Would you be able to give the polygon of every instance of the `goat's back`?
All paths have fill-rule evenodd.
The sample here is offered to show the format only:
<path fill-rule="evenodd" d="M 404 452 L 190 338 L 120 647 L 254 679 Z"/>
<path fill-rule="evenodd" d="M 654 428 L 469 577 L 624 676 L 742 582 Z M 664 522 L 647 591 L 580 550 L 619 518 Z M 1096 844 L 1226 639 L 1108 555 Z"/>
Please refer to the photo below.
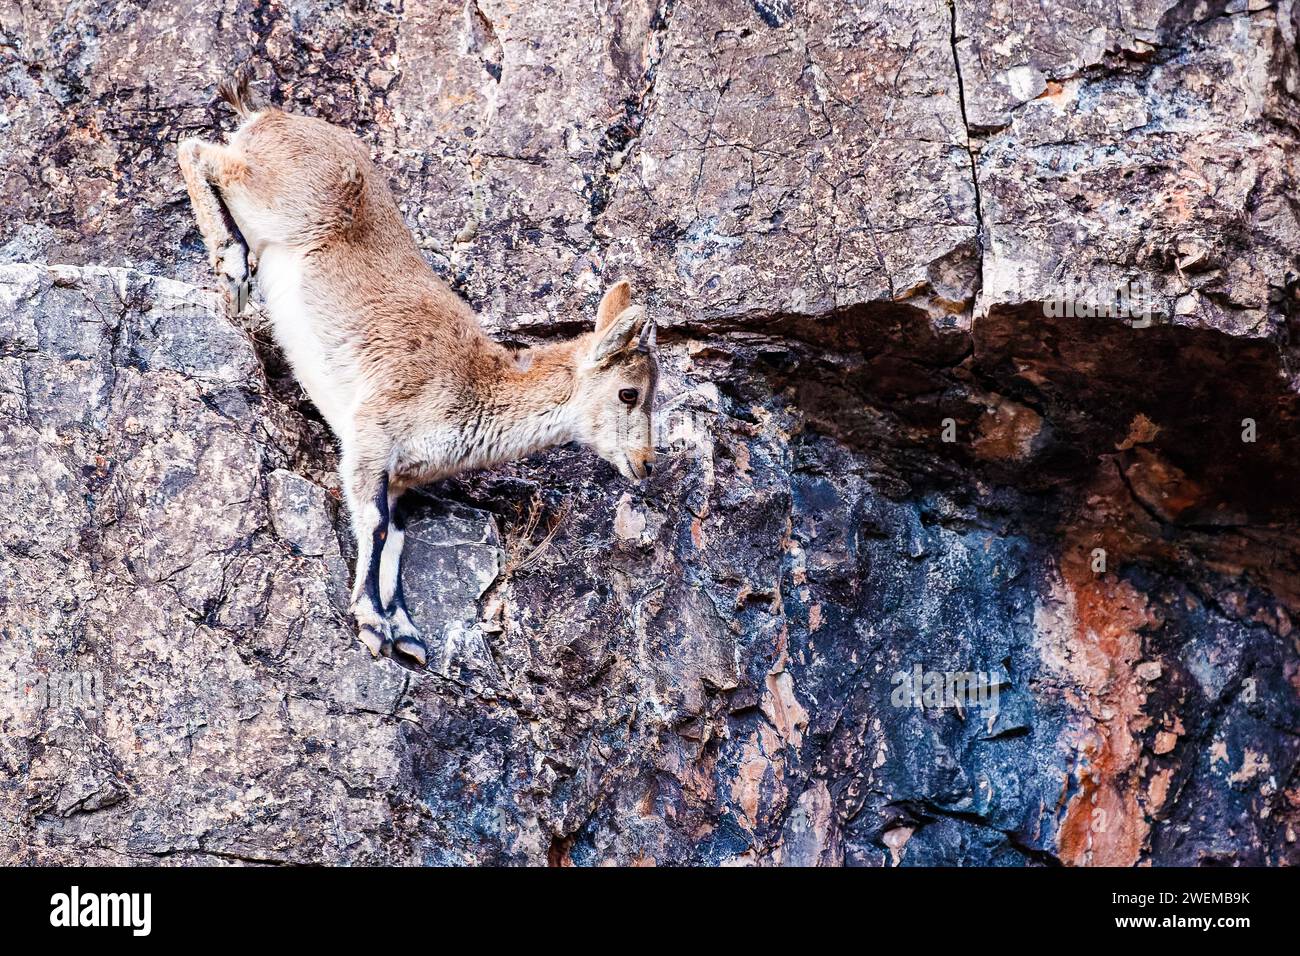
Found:
<path fill-rule="evenodd" d="M 223 192 L 255 253 L 274 245 L 290 254 L 273 256 L 273 262 L 287 261 L 298 273 L 287 283 L 312 319 L 312 334 L 347 344 L 346 352 L 362 365 L 348 375 L 365 377 L 395 396 L 409 397 L 433 387 L 460 391 L 494 375 L 504 352 L 487 338 L 472 311 L 428 266 L 401 216 L 382 172 L 371 163 L 367 146 L 354 135 L 324 121 L 267 108 L 251 114 L 230 141 L 244 161 L 241 181 Z M 296 312 L 289 310 L 284 326 L 302 324 Z"/>
<path fill-rule="evenodd" d="M 267 108 L 251 115 L 231 140 L 244 165 L 231 201 L 240 208 L 236 218 L 249 220 L 254 246 L 270 243 L 312 247 L 343 238 L 384 243 L 390 253 L 414 245 L 380 173 L 372 166 L 366 146 L 352 134 L 321 120 Z"/>

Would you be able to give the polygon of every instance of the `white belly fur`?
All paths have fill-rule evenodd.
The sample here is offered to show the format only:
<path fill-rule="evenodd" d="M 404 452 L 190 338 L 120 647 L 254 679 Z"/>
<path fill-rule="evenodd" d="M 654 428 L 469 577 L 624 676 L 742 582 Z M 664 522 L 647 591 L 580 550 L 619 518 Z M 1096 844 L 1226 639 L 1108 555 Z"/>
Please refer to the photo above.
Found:
<path fill-rule="evenodd" d="M 327 318 L 308 307 L 303 293 L 304 265 L 301 252 L 279 245 L 268 245 L 259 256 L 256 280 L 272 322 L 274 337 L 290 362 L 296 378 L 337 436 L 344 437 L 355 394 L 355 382 L 351 374 L 351 364 L 338 354 L 340 347 L 332 342 Z"/>

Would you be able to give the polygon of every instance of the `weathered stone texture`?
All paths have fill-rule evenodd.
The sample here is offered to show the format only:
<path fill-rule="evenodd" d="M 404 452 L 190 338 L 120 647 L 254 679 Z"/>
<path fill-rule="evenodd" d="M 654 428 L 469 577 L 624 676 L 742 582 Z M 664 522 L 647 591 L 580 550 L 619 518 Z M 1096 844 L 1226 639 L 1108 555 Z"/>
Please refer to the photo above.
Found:
<path fill-rule="evenodd" d="M 1293 333 L 1297 312 L 1297 9 L 1289 2 L 783 2 L 412 2 L 0 3 L 0 479 L 0 858 L 8 862 L 988 864 L 1300 863 L 1300 541 L 1293 475 L 1300 439 Z M 611 278 L 629 276 L 662 323 L 662 460 L 650 482 L 631 488 L 585 451 L 568 447 L 428 490 L 411 524 L 406 589 L 433 651 L 427 672 L 369 659 L 346 620 L 348 555 L 329 438 L 253 316 L 242 326 L 221 316 L 173 156 L 180 137 L 217 134 L 216 82 L 248 59 L 268 100 L 352 127 L 372 145 L 429 260 L 503 337 L 528 342 L 580 329 Z M 896 674 L 978 671 L 997 687 L 997 709 L 905 706 Z M 1141 321 L 1056 308 L 1136 280 L 1150 300 Z"/>

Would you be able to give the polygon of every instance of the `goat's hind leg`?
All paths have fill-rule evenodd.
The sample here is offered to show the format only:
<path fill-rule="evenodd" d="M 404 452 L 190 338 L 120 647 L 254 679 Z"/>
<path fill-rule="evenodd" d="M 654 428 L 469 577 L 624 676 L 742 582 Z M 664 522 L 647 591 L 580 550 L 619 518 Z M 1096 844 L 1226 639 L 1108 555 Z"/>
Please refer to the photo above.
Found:
<path fill-rule="evenodd" d="M 232 314 L 240 314 L 247 303 L 249 291 L 249 247 L 217 190 L 236 181 L 247 172 L 243 162 L 230 147 L 191 138 L 180 142 L 178 149 L 178 161 L 192 203 L 199 229 L 209 253 L 210 263 L 220 278 L 227 305 Z"/>
<path fill-rule="evenodd" d="M 393 637 L 393 650 L 413 660 L 423 667 L 427 664 L 427 648 L 411 619 L 405 601 L 401 572 L 407 514 L 407 510 L 402 506 L 401 493 L 389 494 L 390 532 L 382 550 L 379 584 L 380 599 L 385 613 L 388 617 Z"/>
<path fill-rule="evenodd" d="M 374 656 L 390 653 L 392 648 L 391 627 L 383 613 L 380 595 L 380 578 L 381 558 L 389 532 L 388 479 L 386 472 L 370 472 L 356 466 L 345 470 L 345 483 L 357 551 L 355 580 L 352 596 L 352 612 L 358 628 L 358 637 Z"/>

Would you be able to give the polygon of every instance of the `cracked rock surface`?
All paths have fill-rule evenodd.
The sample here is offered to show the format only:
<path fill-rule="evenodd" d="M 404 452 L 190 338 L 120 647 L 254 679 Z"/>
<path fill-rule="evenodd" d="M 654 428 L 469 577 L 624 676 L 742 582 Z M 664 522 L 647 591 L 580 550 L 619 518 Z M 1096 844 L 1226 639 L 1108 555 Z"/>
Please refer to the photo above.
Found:
<path fill-rule="evenodd" d="M 1296 6 L 1252 0 L 857 2 L 505 2 L 122 4 L 0 3 L 0 708 L 0 860 L 9 863 L 783 864 L 788 865 L 1300 863 L 1300 508 L 1294 493 L 1300 436 L 1296 351 L 1300 105 Z M 432 648 L 424 673 L 369 658 L 345 615 L 350 556 L 328 433 L 293 383 L 254 312 L 237 324 L 222 315 L 173 156 L 180 137 L 217 135 L 216 82 L 249 58 L 265 99 L 357 130 L 388 174 L 427 257 L 500 337 L 526 344 L 583 329 L 605 284 L 627 276 L 661 322 L 661 459 L 652 480 L 634 488 L 584 450 L 566 447 L 426 490 L 409 529 L 405 590 Z M 900 698 L 916 673 L 986 677 L 997 703 Z M 1119 286 L 1140 291 L 1140 315 L 1113 308 Z"/>

